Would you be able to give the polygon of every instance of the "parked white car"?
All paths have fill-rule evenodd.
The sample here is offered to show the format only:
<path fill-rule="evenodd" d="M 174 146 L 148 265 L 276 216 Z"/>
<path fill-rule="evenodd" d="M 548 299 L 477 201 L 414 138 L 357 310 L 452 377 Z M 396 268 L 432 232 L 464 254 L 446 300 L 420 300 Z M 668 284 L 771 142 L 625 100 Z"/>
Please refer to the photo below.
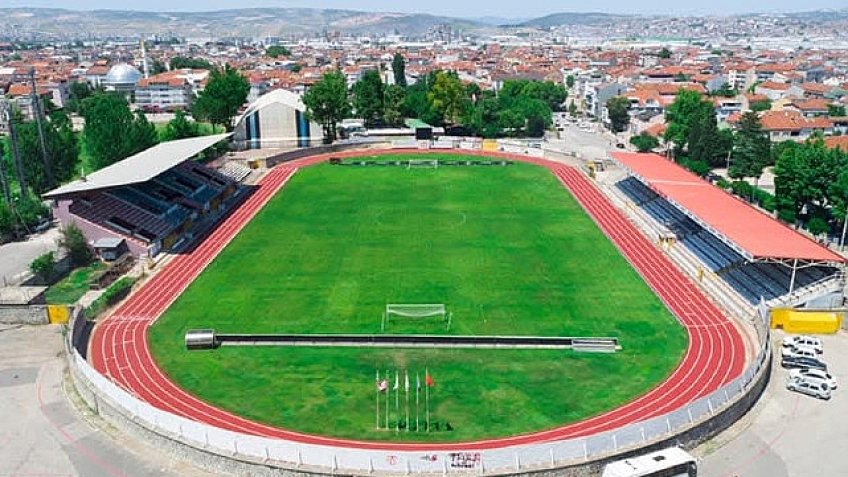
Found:
<path fill-rule="evenodd" d="M 819 381 L 826 384 L 832 390 L 838 389 L 838 384 L 835 378 L 825 371 L 817 369 L 807 368 L 802 368 L 800 369 L 793 369 L 789 371 L 789 378 L 802 378 L 809 381 Z"/>
<path fill-rule="evenodd" d="M 791 336 L 783 338 L 783 347 L 790 347 L 805 346 L 813 348 L 818 353 L 823 353 L 823 346 L 820 338 L 804 335 L 798 335 L 796 336 Z"/>
<path fill-rule="evenodd" d="M 788 390 L 805 394 L 821 399 L 828 400 L 831 398 L 831 389 L 824 383 L 805 379 L 803 378 L 797 377 L 788 379 L 786 386 Z"/>
<path fill-rule="evenodd" d="M 795 358 L 802 357 L 809 358 L 818 359 L 818 354 L 814 348 L 803 346 L 797 346 L 795 347 L 784 347 L 781 352 L 782 358 Z"/>

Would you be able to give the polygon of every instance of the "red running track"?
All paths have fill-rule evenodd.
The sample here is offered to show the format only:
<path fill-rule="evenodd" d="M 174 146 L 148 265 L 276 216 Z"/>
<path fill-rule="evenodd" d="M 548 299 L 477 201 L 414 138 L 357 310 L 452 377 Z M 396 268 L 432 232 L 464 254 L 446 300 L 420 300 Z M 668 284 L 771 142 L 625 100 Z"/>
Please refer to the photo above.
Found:
<path fill-rule="evenodd" d="M 578 422 L 548 430 L 503 438 L 461 443 L 393 443 L 347 440 L 300 433 L 273 427 L 249 420 L 208 404 L 182 390 L 159 369 L 150 353 L 146 337 L 148 328 L 287 181 L 298 167 L 329 159 L 329 155 L 316 156 L 278 166 L 262 179 L 255 192 L 192 251 L 174 258 L 96 328 L 90 346 L 90 357 L 95 369 L 138 398 L 164 411 L 232 431 L 311 444 L 386 450 L 478 450 L 580 437 L 610 430 L 670 412 L 712 392 L 741 374 L 745 360 L 745 347 L 738 329 L 675 266 L 616 209 L 586 177 L 571 167 L 525 156 L 489 152 L 476 154 L 532 162 L 547 167 L 572 194 L 683 325 L 689 335 L 689 346 L 680 364 L 666 380 L 647 393 L 616 409 Z M 396 153 L 397 150 L 375 151 L 371 150 L 332 155 L 349 157 Z"/>

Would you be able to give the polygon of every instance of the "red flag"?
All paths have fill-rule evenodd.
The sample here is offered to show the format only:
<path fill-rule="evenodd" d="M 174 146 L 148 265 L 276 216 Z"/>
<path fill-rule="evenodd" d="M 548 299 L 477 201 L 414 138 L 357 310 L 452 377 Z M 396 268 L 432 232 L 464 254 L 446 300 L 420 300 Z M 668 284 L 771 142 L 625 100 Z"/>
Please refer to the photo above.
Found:
<path fill-rule="evenodd" d="M 429 375 L 429 372 L 426 372 L 425 377 L 425 382 L 426 386 L 430 387 L 434 386 L 435 383 L 431 375 Z"/>

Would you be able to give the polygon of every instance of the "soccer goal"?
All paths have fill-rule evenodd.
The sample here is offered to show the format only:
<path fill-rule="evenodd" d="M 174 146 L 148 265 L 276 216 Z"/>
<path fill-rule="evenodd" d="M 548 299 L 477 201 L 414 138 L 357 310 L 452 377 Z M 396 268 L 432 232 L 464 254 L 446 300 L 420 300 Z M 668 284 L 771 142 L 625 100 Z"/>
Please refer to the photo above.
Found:
<path fill-rule="evenodd" d="M 407 161 L 407 169 L 418 168 L 434 168 L 434 169 L 438 168 L 438 160 L 422 159 L 415 159 Z"/>
<path fill-rule="evenodd" d="M 451 325 L 452 315 L 447 310 L 444 304 L 387 304 L 382 318 L 381 330 L 385 331 L 386 327 L 391 321 L 393 317 L 412 319 L 439 318 L 444 322 L 447 330 L 449 330 Z"/>

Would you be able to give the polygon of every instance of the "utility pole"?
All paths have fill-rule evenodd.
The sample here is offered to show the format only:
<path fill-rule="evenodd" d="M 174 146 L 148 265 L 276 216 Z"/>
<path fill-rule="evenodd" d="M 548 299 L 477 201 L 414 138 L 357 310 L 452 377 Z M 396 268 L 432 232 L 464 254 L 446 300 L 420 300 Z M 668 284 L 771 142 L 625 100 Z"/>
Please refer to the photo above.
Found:
<path fill-rule="evenodd" d="M 7 204 L 11 207 L 12 203 L 11 191 L 9 185 L 8 180 L 6 175 L 5 166 L 2 160 L 3 156 L 3 144 L 4 143 L 0 142 L 0 186 L 2 189 L 3 196 Z"/>
<path fill-rule="evenodd" d="M 35 77 L 35 68 L 31 68 L 29 73 L 31 86 L 31 105 L 33 109 L 33 115 L 36 122 L 39 139 L 41 156 L 44 166 L 44 170 L 47 189 L 52 188 L 54 184 L 53 174 L 51 162 L 47 148 L 43 125 L 43 112 L 40 99 L 37 92 Z"/>
<path fill-rule="evenodd" d="M 16 169 L 17 177 L 19 184 L 21 198 L 26 197 L 26 181 L 17 142 L 17 138 L 16 127 L 14 123 L 14 114 L 11 107 L 8 103 L 4 103 L 4 114 L 5 114 L 9 130 L 9 140 L 11 147 L 11 155 Z"/>

